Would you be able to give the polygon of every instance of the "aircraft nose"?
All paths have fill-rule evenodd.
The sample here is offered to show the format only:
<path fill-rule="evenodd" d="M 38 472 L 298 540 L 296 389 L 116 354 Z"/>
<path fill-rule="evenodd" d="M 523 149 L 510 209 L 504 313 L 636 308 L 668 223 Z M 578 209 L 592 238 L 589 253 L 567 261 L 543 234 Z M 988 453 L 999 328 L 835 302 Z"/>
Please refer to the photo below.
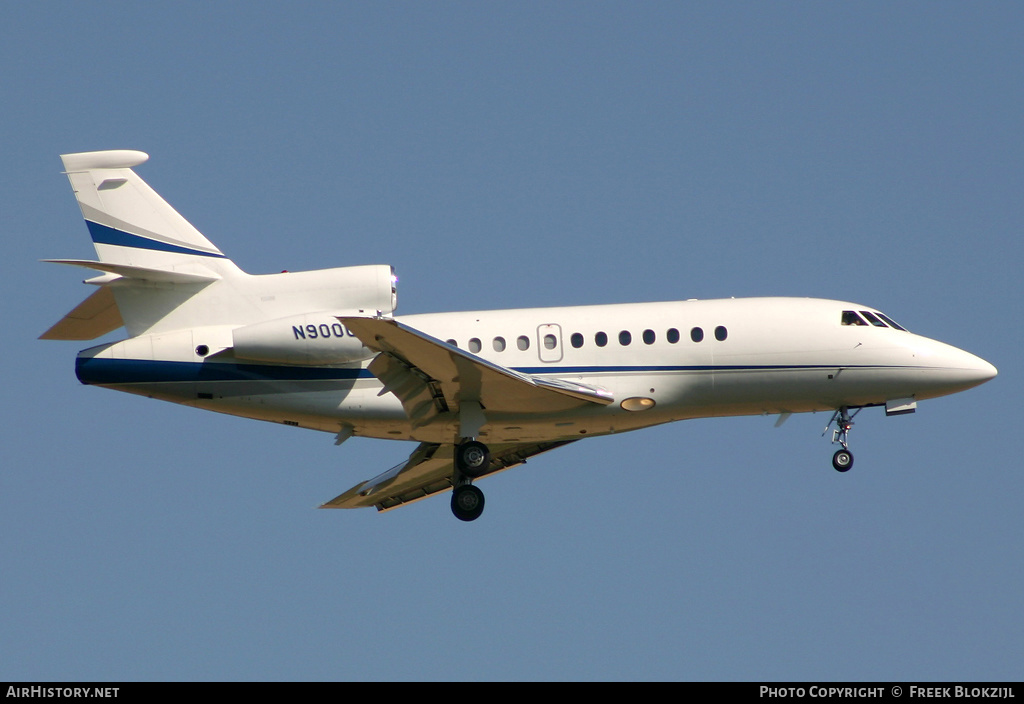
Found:
<path fill-rule="evenodd" d="M 962 381 L 974 385 L 983 383 L 997 376 L 997 370 L 992 364 L 981 358 L 958 348 L 952 348 L 955 352 L 948 361 L 950 368 L 955 369 Z"/>
<path fill-rule="evenodd" d="M 997 376 L 998 372 L 997 368 L 990 363 L 976 356 L 977 364 L 976 370 L 979 376 L 979 383 L 983 383 Z"/>
<path fill-rule="evenodd" d="M 986 382 L 997 376 L 998 372 L 994 366 L 985 360 L 964 350 L 932 340 L 931 348 L 923 355 L 934 374 L 941 378 L 941 383 L 948 388 L 949 392 L 965 390 Z"/>

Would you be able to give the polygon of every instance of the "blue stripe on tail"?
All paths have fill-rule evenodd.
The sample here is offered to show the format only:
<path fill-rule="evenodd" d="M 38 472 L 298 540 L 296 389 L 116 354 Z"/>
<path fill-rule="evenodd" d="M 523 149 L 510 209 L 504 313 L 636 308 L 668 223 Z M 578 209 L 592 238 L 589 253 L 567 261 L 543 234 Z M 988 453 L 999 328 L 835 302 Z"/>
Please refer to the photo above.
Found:
<path fill-rule="evenodd" d="M 85 220 L 91 236 L 94 243 L 136 248 L 175 253 L 218 258 L 227 258 L 223 254 L 199 250 L 158 241 L 129 233 L 91 221 Z"/>

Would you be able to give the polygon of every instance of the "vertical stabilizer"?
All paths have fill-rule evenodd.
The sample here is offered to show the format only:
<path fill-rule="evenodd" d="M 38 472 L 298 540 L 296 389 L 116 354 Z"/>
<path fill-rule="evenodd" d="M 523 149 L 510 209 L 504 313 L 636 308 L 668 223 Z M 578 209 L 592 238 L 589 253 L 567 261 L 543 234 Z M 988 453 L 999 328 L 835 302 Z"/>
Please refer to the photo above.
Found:
<path fill-rule="evenodd" d="M 101 272 L 85 282 L 101 288 L 42 335 L 46 339 L 93 339 L 123 325 L 130 338 L 183 332 L 182 340 L 198 328 L 239 328 L 279 320 L 274 329 L 292 330 L 296 317 L 314 313 L 359 315 L 371 310 L 390 315 L 395 305 L 395 280 L 391 266 L 369 265 L 302 272 L 256 275 L 247 275 L 132 171 L 149 158 L 141 151 L 115 150 L 62 155 L 63 162 L 95 246 L 99 261 L 72 259 L 43 260 Z M 189 359 L 196 348 L 186 344 Z M 324 325 L 338 325 L 334 318 Z"/>
<path fill-rule="evenodd" d="M 112 150 L 61 155 L 62 161 L 80 206 L 99 259 L 103 262 L 172 271 L 197 271 L 208 270 L 224 275 L 238 270 L 220 251 L 137 175 L 131 168 L 145 162 L 149 156 L 143 152 L 130 150 Z"/>
<path fill-rule="evenodd" d="M 88 339 L 108 332 L 123 323 L 130 336 L 163 329 L 178 329 L 228 320 L 247 304 L 239 301 L 231 286 L 216 286 L 226 280 L 234 282 L 247 277 L 221 251 L 186 220 L 131 169 L 149 159 L 143 151 L 113 150 L 61 155 L 62 160 L 98 255 L 98 262 L 75 260 L 47 260 L 94 269 L 105 274 L 87 281 L 103 288 L 43 335 L 49 339 Z M 210 310 L 217 310 L 221 317 L 211 321 Z"/>

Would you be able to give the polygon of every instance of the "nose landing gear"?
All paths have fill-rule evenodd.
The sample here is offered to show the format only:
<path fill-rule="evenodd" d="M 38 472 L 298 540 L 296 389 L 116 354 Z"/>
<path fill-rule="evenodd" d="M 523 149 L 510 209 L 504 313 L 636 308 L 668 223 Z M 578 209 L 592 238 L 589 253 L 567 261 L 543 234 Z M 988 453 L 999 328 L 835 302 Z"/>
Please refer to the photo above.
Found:
<path fill-rule="evenodd" d="M 848 447 L 848 435 L 854 423 L 852 419 L 862 408 L 857 408 L 851 416 L 848 407 L 844 406 L 836 410 L 824 431 L 823 437 L 834 423 L 836 427 L 833 430 L 831 443 L 840 444 L 842 448 L 834 453 L 832 460 L 833 468 L 840 472 L 846 472 L 853 466 L 854 458 Z"/>
<path fill-rule="evenodd" d="M 832 460 L 833 467 L 840 472 L 848 471 L 853 465 L 853 455 L 849 450 L 841 449 L 834 453 Z"/>

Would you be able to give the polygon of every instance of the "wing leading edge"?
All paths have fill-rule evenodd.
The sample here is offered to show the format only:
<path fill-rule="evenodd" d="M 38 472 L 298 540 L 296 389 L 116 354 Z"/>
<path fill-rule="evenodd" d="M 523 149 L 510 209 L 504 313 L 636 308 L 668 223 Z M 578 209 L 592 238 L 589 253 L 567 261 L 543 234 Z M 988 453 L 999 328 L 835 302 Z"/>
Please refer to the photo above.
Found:
<path fill-rule="evenodd" d="M 414 424 L 422 425 L 441 413 L 462 411 L 464 404 L 474 408 L 477 403 L 483 412 L 520 413 L 549 413 L 576 408 L 591 403 L 606 405 L 614 400 L 613 394 L 604 389 L 558 379 L 526 374 L 495 364 L 392 319 L 339 316 L 339 320 L 369 349 L 380 352 L 368 368 L 384 384 L 385 390 L 397 395 Z"/>
<path fill-rule="evenodd" d="M 357 508 L 375 506 L 380 512 L 396 508 L 453 488 L 455 481 L 454 448 L 452 444 L 421 443 L 405 461 L 372 479 L 360 483 L 323 505 L 319 508 Z M 503 444 L 491 446 L 491 462 L 483 477 L 524 463 L 528 458 L 575 441 L 567 440 L 547 443 Z"/>

